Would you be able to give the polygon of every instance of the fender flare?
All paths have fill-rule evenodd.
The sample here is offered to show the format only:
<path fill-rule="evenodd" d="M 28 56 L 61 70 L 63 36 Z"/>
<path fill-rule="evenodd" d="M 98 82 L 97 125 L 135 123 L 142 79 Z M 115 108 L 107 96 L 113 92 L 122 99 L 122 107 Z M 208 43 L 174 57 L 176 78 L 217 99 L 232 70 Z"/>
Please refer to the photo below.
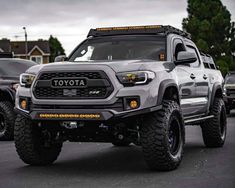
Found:
<path fill-rule="evenodd" d="M 180 102 L 180 98 L 178 85 L 176 84 L 175 80 L 171 79 L 167 79 L 163 81 L 162 81 L 159 86 L 158 93 L 157 105 L 161 105 L 163 100 L 163 97 L 167 88 L 172 87 L 172 86 L 176 88 L 178 93 L 179 102 Z"/>
<path fill-rule="evenodd" d="M 211 109 L 212 106 L 214 101 L 215 95 L 217 90 L 221 90 L 221 92 L 223 92 L 222 88 L 221 83 L 217 82 L 215 82 L 212 89 L 210 101 L 209 105 L 209 109 Z"/>

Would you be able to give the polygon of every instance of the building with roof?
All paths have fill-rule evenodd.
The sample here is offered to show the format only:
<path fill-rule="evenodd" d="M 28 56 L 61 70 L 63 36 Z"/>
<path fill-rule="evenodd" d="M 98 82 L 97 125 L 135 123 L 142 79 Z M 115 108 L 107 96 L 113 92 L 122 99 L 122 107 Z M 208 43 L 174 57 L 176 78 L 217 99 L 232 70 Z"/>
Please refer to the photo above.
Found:
<path fill-rule="evenodd" d="M 46 40 L 29 41 L 27 43 L 27 54 L 26 51 L 26 46 L 25 41 L 11 41 L 7 39 L 3 39 L 1 40 L 0 41 L 0 56 L 2 52 L 2 54 L 11 53 L 13 54 L 13 57 L 17 58 L 28 59 L 34 61 L 39 64 L 44 64 L 49 63 L 50 51 L 49 42 Z"/>

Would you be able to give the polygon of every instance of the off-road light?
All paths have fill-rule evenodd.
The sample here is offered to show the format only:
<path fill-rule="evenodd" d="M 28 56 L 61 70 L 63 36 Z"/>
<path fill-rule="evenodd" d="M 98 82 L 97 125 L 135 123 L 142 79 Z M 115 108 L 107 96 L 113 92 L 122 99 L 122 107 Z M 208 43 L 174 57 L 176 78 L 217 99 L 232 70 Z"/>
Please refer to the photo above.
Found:
<path fill-rule="evenodd" d="M 22 99 L 20 102 L 20 106 L 23 110 L 27 110 L 27 100 L 26 99 Z"/>
<path fill-rule="evenodd" d="M 164 53 L 160 53 L 159 57 L 160 61 L 164 61 L 165 59 L 165 54 Z"/>
<path fill-rule="evenodd" d="M 136 109 L 140 107 L 140 98 L 138 96 L 134 96 L 132 97 L 124 97 L 123 102 L 124 100 L 124 109 L 127 110 L 132 110 Z"/>
<path fill-rule="evenodd" d="M 155 76 L 155 73 L 150 71 L 138 71 L 134 72 L 127 72 L 117 73 L 117 77 L 120 82 L 121 83 L 126 86 L 130 86 L 137 85 L 145 84 L 149 83 Z"/>
<path fill-rule="evenodd" d="M 138 103 L 137 100 L 131 100 L 129 105 L 130 105 L 131 108 L 134 109 L 138 107 Z"/>
<path fill-rule="evenodd" d="M 24 87 L 30 87 L 32 84 L 35 78 L 35 75 L 34 74 L 24 73 L 20 75 L 20 85 Z"/>

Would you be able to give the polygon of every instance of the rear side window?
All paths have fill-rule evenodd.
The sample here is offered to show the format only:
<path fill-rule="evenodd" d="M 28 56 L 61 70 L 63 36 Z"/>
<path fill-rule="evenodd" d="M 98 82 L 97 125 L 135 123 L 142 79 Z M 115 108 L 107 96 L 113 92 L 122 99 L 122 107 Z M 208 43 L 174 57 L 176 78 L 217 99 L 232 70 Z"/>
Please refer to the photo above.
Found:
<path fill-rule="evenodd" d="M 190 64 L 190 66 L 196 68 L 200 66 L 200 62 L 198 53 L 197 52 L 196 48 L 192 47 L 194 46 L 188 45 L 186 47 L 188 52 L 190 52 L 195 53 L 195 54 L 197 58 L 197 60 L 193 63 Z"/>
<path fill-rule="evenodd" d="M 215 65 L 214 64 L 210 64 L 211 69 L 216 69 Z"/>
<path fill-rule="evenodd" d="M 208 58 L 211 59 L 209 61 L 211 69 L 217 69 L 217 68 L 212 58 L 213 57 Z"/>
<path fill-rule="evenodd" d="M 205 62 L 203 62 L 205 68 L 210 69 L 209 63 Z"/>
<path fill-rule="evenodd" d="M 211 57 L 207 55 L 202 54 L 201 56 L 203 60 L 204 67 L 208 69 L 217 69 L 212 57 Z"/>

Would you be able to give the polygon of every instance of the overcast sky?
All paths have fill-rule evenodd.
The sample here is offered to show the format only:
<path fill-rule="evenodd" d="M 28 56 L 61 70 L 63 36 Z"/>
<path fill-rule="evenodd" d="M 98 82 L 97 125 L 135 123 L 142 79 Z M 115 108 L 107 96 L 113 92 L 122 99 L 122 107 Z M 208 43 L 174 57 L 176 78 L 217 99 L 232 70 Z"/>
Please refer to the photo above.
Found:
<path fill-rule="evenodd" d="M 120 26 L 131 25 L 164 24 L 171 25 L 181 29 L 182 18 L 187 17 L 186 7 L 187 9 L 187 0 L 102 0 L 23 0 L 0 0 L 0 10 L 1 14 L 0 19 L 0 38 L 8 38 L 12 40 L 24 40 L 23 26 L 27 27 L 28 40 L 47 39 L 50 34 L 59 38 L 68 55 L 81 41 L 85 39 L 90 28 L 93 28 L 107 26 Z M 228 9 L 232 15 L 232 20 L 235 21 L 235 0 L 222 0 L 223 3 Z"/>

